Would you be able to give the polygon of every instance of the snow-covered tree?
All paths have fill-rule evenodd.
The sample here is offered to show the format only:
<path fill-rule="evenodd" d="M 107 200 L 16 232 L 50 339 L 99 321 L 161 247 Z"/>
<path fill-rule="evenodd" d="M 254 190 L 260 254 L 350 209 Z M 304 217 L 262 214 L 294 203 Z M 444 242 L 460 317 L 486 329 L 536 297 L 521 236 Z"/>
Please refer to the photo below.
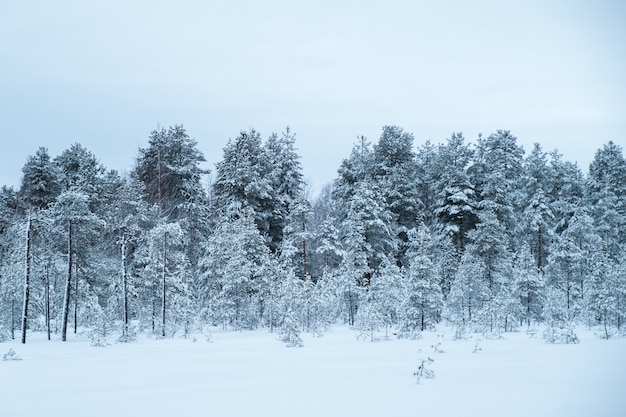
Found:
<path fill-rule="evenodd" d="M 259 294 L 267 293 L 258 288 L 270 262 L 269 250 L 255 225 L 253 213 L 248 211 L 237 218 L 223 218 L 207 241 L 200 267 L 201 291 L 204 302 L 205 317 L 226 327 L 231 324 L 235 329 L 248 328 L 256 326 L 260 318 L 264 300 L 259 298 Z"/>
<path fill-rule="evenodd" d="M 99 230 L 103 225 L 102 221 L 89 209 L 89 196 L 81 191 L 62 191 L 51 209 L 54 222 L 61 228 L 63 237 L 66 243 L 67 271 L 64 287 L 64 298 L 62 310 L 62 340 L 66 341 L 72 283 L 76 281 L 74 289 L 78 288 L 78 278 L 75 271 L 81 266 L 85 266 L 88 259 L 91 255 L 91 251 Z M 75 290 L 74 299 L 74 326 L 76 332 L 77 322 L 77 306 L 78 300 Z"/>
<path fill-rule="evenodd" d="M 436 188 L 438 192 L 435 204 L 435 213 L 438 217 L 443 233 L 451 238 L 455 249 L 457 258 L 461 256 L 465 248 L 467 237 L 467 232 L 473 228 L 476 222 L 476 197 L 474 187 L 468 174 L 468 169 L 470 165 L 473 152 L 469 145 L 465 144 L 465 140 L 462 133 L 453 133 L 445 145 L 440 145 L 438 149 L 437 163 L 440 168 L 440 174 Z"/>
<path fill-rule="evenodd" d="M 545 281 L 543 273 L 537 266 L 530 252 L 528 245 L 524 245 L 517 254 L 513 267 L 515 286 L 519 295 L 519 300 L 523 309 L 522 316 L 529 328 L 532 321 L 537 322 L 542 319 L 542 311 L 545 300 Z"/>
<path fill-rule="evenodd" d="M 473 253 L 474 251 L 471 244 L 462 257 L 449 293 L 444 310 L 444 315 L 447 319 L 455 328 L 457 337 L 462 337 L 468 331 L 472 330 L 474 323 L 477 321 L 485 303 L 491 296 L 487 283 L 483 278 L 485 274 L 485 267 L 482 260 Z"/>
<path fill-rule="evenodd" d="M 301 210 L 305 199 L 303 194 L 304 190 L 304 183 L 300 158 L 295 147 L 295 135 L 288 126 L 281 135 L 271 134 L 264 146 L 264 150 L 267 161 L 268 175 L 272 192 L 272 214 L 269 220 L 269 230 L 270 248 L 275 252 L 281 245 L 283 236 L 293 210 Z"/>
<path fill-rule="evenodd" d="M 189 295 L 186 288 L 189 280 L 189 265 L 183 251 L 183 232 L 178 222 L 167 222 L 162 218 L 146 235 L 140 255 L 144 266 L 141 276 L 146 285 L 151 306 L 150 317 L 152 330 L 161 337 L 171 334 L 176 330 L 176 320 L 172 316 L 174 311 L 189 302 Z"/>
<path fill-rule="evenodd" d="M 477 190 L 480 209 L 493 212 L 506 231 L 509 238 L 513 235 L 517 221 L 517 210 L 522 198 L 520 183 L 523 171 L 522 166 L 523 149 L 516 144 L 517 139 L 508 131 L 499 130 L 495 133 L 490 135 L 486 138 L 479 137 L 477 145 L 474 164 L 471 168 L 472 180 Z"/>
<path fill-rule="evenodd" d="M 181 212 L 184 207 L 184 203 L 194 199 L 201 188 L 199 185 L 203 175 L 207 174 L 208 170 L 201 168 L 201 163 L 205 162 L 204 156 L 197 148 L 197 142 L 189 137 L 182 125 L 176 125 L 167 129 L 154 130 L 150 135 L 147 148 L 140 148 L 136 167 L 132 174 L 137 179 L 144 185 L 145 197 L 148 204 L 158 206 L 160 214 L 171 220 L 178 220 L 185 215 Z"/>
<path fill-rule="evenodd" d="M 23 175 L 19 192 L 19 197 L 26 207 L 41 209 L 47 208 L 54 200 L 58 195 L 60 191 L 59 182 L 59 173 L 48 152 L 47 148 L 41 146 L 36 152 L 34 156 L 29 156 L 27 161 L 22 170 Z"/>
<path fill-rule="evenodd" d="M 440 279 L 432 259 L 432 238 L 427 227 L 423 223 L 417 231 L 413 230 L 409 233 L 410 245 L 407 255 L 408 261 L 406 282 L 404 290 L 404 294 L 399 313 L 399 334 L 406 337 L 414 337 L 420 332 L 428 328 L 432 328 L 437 321 L 443 306 L 443 297 L 440 285 Z"/>
<path fill-rule="evenodd" d="M 253 129 L 248 132 L 243 131 L 233 140 L 229 140 L 224 149 L 224 155 L 222 160 L 216 164 L 216 176 L 213 189 L 217 209 L 228 216 L 238 216 L 242 210 L 251 210 L 256 225 L 262 236 L 269 239 L 269 231 L 275 200 L 272 184 L 272 178 L 268 176 L 270 169 L 260 134 Z"/>
<path fill-rule="evenodd" d="M 396 126 L 385 126 L 378 142 L 374 147 L 373 158 L 374 181 L 377 185 L 385 211 L 389 213 L 387 220 L 389 229 L 397 238 L 400 244 L 399 262 L 403 261 L 403 257 L 408 247 L 408 231 L 417 227 L 419 219 L 422 217 L 423 205 L 419 197 L 416 185 L 418 180 L 417 169 L 413 147 L 413 135 Z"/>

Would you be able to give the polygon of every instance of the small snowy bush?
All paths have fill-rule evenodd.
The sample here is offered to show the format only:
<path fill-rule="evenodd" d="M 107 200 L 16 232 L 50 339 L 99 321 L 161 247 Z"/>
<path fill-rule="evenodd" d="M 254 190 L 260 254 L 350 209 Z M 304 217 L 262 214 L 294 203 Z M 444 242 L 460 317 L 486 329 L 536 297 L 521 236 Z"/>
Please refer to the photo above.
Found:
<path fill-rule="evenodd" d="M 426 359 L 420 359 L 420 364 L 418 367 L 417 371 L 413 373 L 417 379 L 417 383 L 421 383 L 420 382 L 422 378 L 427 379 L 434 379 L 435 375 L 433 370 L 428 367 L 435 361 L 429 357 Z"/>
<path fill-rule="evenodd" d="M 15 360 L 21 360 L 22 358 L 18 356 L 14 350 L 13 349 L 9 349 L 9 350 L 5 355 L 4 353 L 3 359 L 4 361 Z"/>
<path fill-rule="evenodd" d="M 297 324 L 292 312 L 289 311 L 284 320 L 280 333 L 280 340 L 284 342 L 288 347 L 303 347 L 303 342 L 300 336 L 300 331 Z"/>
<path fill-rule="evenodd" d="M 445 351 L 441 346 L 441 342 L 440 342 L 436 344 L 431 346 L 433 349 L 434 353 L 445 353 Z"/>
<path fill-rule="evenodd" d="M 573 329 L 572 325 L 567 325 L 565 326 L 551 326 L 546 329 L 544 333 L 544 340 L 549 343 L 572 344 L 579 343 L 579 340 Z"/>
<path fill-rule="evenodd" d="M 93 336 L 91 339 L 91 346 L 94 347 L 105 347 L 110 346 L 109 342 L 103 337 L 97 336 Z"/>

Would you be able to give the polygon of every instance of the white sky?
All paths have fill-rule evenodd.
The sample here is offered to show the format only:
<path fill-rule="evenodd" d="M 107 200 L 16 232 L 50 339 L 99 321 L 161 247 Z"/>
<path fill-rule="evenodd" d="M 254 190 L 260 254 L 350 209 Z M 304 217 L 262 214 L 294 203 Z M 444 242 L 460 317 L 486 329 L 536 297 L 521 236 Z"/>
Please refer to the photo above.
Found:
<path fill-rule="evenodd" d="M 212 171 L 228 139 L 253 126 L 265 137 L 290 125 L 295 132 L 306 176 L 317 189 L 334 178 L 341 160 L 348 156 L 358 134 L 377 142 L 383 124 L 398 124 L 415 135 L 417 147 L 427 140 L 442 142 L 454 131 L 462 131 L 470 141 L 499 129 L 511 130 L 528 152 L 536 141 L 547 151 L 555 148 L 586 170 L 596 150 L 610 139 L 626 148 L 626 2 L 616 1 L 375 1 L 125 1 L 1 1 L 0 5 L 0 184 L 19 185 L 23 163 L 43 145 L 55 156 L 77 141 L 92 151 L 107 168 L 128 171 L 153 129 L 182 123 L 206 157 Z"/>

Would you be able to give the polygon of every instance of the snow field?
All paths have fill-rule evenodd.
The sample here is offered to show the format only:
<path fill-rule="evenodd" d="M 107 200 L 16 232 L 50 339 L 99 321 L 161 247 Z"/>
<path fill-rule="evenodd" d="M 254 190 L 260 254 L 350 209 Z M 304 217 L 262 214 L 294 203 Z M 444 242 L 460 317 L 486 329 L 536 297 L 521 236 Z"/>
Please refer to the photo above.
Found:
<path fill-rule="evenodd" d="M 426 332 L 422 340 L 397 340 L 373 342 L 357 340 L 354 332 L 338 325 L 319 339 L 303 333 L 305 348 L 287 348 L 267 331 L 237 332 L 213 331 L 213 343 L 206 342 L 206 336 L 197 336 L 197 342 L 190 339 L 153 339 L 142 336 L 136 343 L 116 344 L 103 348 L 91 347 L 89 338 L 72 336 L 68 342 L 46 341 L 44 335 L 33 334 L 25 346 L 16 341 L 0 344 L 0 355 L 13 348 L 23 361 L 0 361 L 0 417 L 58 416 L 119 416 L 132 415 L 168 416 L 382 416 L 454 415 L 479 416 L 626 416 L 626 338 L 602 340 L 586 329 L 578 329 L 580 345 L 554 345 L 545 343 L 539 334 L 533 337 L 523 332 L 506 334 L 502 340 L 486 340 L 480 335 L 472 335 L 466 340 L 451 340 L 452 331 Z M 418 384 L 414 375 L 420 358 L 433 357 L 434 380 L 424 379 Z M 433 346 L 438 344 L 443 353 L 437 353 Z"/>

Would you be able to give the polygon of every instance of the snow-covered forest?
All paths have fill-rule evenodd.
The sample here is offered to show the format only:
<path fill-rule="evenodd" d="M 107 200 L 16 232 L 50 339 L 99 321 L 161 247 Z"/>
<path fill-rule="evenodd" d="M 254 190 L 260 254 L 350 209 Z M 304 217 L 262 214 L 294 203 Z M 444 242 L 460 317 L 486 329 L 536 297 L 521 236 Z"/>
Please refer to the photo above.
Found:
<path fill-rule="evenodd" d="M 3 187 L 0 193 L 0 340 L 18 339 L 27 344 L 29 332 L 44 332 L 48 339 L 65 341 L 71 332 L 86 331 L 94 341 L 131 341 L 143 333 L 159 337 L 186 336 L 217 325 L 222 331 L 265 328 L 277 334 L 289 347 L 302 345 L 302 333 L 321 334 L 332 324 L 345 323 L 370 340 L 383 337 L 419 338 L 422 332 L 446 323 L 459 337 L 471 333 L 499 334 L 542 323 L 547 341 L 576 342 L 575 325 L 597 326 L 607 338 L 624 331 L 626 312 L 626 164 L 621 147 L 609 142 L 598 149 L 587 172 L 538 144 L 525 152 L 509 131 L 499 131 L 471 142 L 457 132 L 441 144 L 414 145 L 414 136 L 397 126 L 385 126 L 375 144 L 359 138 L 338 169 L 336 179 L 313 198 L 303 178 L 295 134 L 289 130 L 265 138 L 251 129 L 228 141 L 221 160 L 210 173 L 198 145 L 180 125 L 151 132 L 147 148 L 140 148 L 134 169 L 127 175 L 107 170 L 89 150 L 78 144 L 53 157 L 43 146 L 25 161 L 20 188 Z"/>

